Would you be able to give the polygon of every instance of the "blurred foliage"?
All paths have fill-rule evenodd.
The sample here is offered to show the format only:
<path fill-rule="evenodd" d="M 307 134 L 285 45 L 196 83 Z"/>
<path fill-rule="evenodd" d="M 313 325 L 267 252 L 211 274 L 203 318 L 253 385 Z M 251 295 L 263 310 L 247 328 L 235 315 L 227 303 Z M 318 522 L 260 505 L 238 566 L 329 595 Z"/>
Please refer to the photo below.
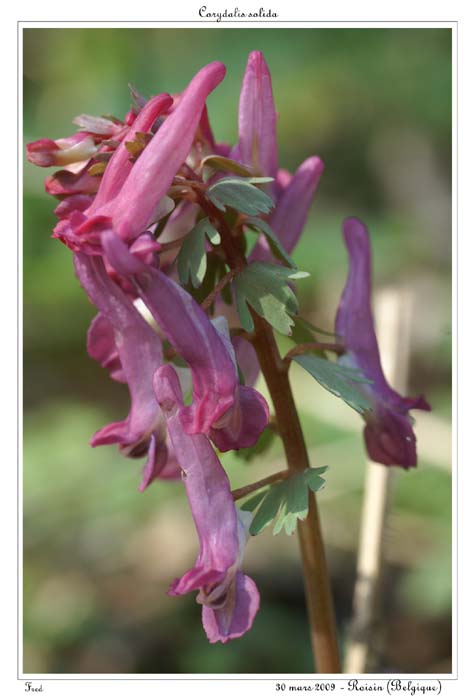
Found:
<path fill-rule="evenodd" d="M 416 426 L 422 457 L 418 470 L 397 473 L 386 545 L 388 559 L 384 595 L 386 633 L 378 669 L 417 672 L 451 670 L 451 478 L 447 440 L 451 411 L 451 32 L 443 29 L 53 29 L 24 29 L 24 141 L 65 136 L 74 130 L 70 120 L 79 113 L 124 115 L 129 106 L 128 81 L 144 94 L 181 91 L 196 70 L 209 61 L 219 59 L 227 65 L 227 78 L 208 100 L 209 112 L 217 140 L 236 142 L 239 88 L 249 50 L 262 49 L 271 69 L 277 107 L 280 165 L 292 170 L 306 157 L 316 152 L 327 164 L 308 224 L 294 256 L 298 267 L 312 274 L 298 285 L 303 316 L 329 330 L 346 274 L 346 253 L 339 234 L 342 218 L 353 214 L 367 221 L 373 239 L 375 288 L 390 284 L 409 286 L 415 299 L 409 393 L 424 392 L 445 429 L 419 433 L 419 415 Z M 144 495 L 137 492 L 142 461 L 124 460 L 114 448 L 90 449 L 88 439 L 103 424 L 126 415 L 129 403 L 124 387 L 114 383 L 85 354 L 85 332 L 94 312 L 73 274 L 70 252 L 49 237 L 55 222 L 54 201 L 42 193 L 45 171 L 24 165 L 24 672 L 91 673 L 304 673 L 312 670 L 296 540 L 264 532 L 248 544 L 246 567 L 261 588 L 262 606 L 251 633 L 227 645 L 208 645 L 200 624 L 200 611 L 192 596 L 179 600 L 165 595 L 169 583 L 191 565 L 196 555 L 196 537 L 180 484 L 154 484 Z M 293 368 L 293 376 L 314 466 L 330 465 L 326 486 L 319 494 L 342 642 L 350 614 L 365 461 L 359 417 L 305 378 L 303 370 Z M 222 460 L 236 487 L 283 467 L 279 440 L 274 440 L 267 451 L 248 462 L 228 453 Z"/>

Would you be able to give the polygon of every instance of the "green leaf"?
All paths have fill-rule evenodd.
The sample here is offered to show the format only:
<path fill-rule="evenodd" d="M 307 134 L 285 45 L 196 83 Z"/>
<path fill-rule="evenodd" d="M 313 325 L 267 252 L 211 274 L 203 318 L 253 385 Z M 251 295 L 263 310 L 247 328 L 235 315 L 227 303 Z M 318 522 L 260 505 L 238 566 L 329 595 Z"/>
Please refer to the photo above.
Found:
<path fill-rule="evenodd" d="M 205 235 L 213 245 L 217 245 L 220 241 L 220 235 L 210 222 L 208 218 L 202 218 L 196 225 L 188 235 L 182 245 L 177 259 L 179 280 L 183 284 L 187 285 L 189 278 L 193 287 L 196 288 L 202 284 L 207 270 L 207 259 L 205 247 Z"/>
<path fill-rule="evenodd" d="M 324 466 L 317 468 L 311 468 L 305 471 L 304 475 L 307 484 L 310 489 L 315 492 L 319 490 L 324 486 L 325 482 L 321 475 L 328 470 L 328 466 Z"/>
<path fill-rule="evenodd" d="M 218 171 L 232 172 L 238 175 L 246 177 L 252 176 L 252 171 L 240 163 L 232 159 L 217 155 L 210 155 L 201 160 L 201 166 L 202 168 L 206 166 Z"/>
<path fill-rule="evenodd" d="M 253 262 L 236 276 L 233 283 L 240 322 L 245 330 L 252 332 L 254 328 L 253 320 L 249 310 L 248 304 L 279 332 L 289 336 L 294 323 L 292 317 L 298 312 L 298 303 L 294 293 L 287 283 L 289 279 L 298 279 L 309 274 L 275 265 Z"/>
<path fill-rule="evenodd" d="M 274 485 L 269 488 L 265 496 L 254 517 L 249 529 L 250 535 L 257 535 L 274 520 L 284 503 L 285 495 L 285 490 L 283 487 L 284 482 L 280 482 L 279 484 Z"/>
<path fill-rule="evenodd" d="M 307 320 L 299 316 L 295 318 L 296 326 L 302 329 L 303 333 L 307 332 L 309 338 L 312 338 L 311 343 L 314 339 L 314 333 L 334 338 L 336 338 L 336 334 L 324 330 L 316 326 Z M 300 341 L 303 342 L 308 342 L 306 341 Z"/>
<path fill-rule="evenodd" d="M 230 177 L 221 179 L 207 190 L 207 195 L 211 202 L 220 210 L 225 211 L 227 206 L 232 208 L 239 212 L 253 216 L 263 213 L 267 214 L 274 207 L 274 203 L 271 197 L 253 185 L 272 181 L 272 178 L 234 178 Z"/>
<path fill-rule="evenodd" d="M 273 530 L 274 536 L 283 530 L 289 535 L 295 531 L 298 520 L 304 520 L 308 513 L 308 506 L 309 490 L 318 491 L 324 486 L 325 482 L 320 475 L 326 471 L 327 467 L 308 469 L 301 473 L 295 474 L 277 484 L 271 485 L 267 490 L 260 492 L 246 502 L 240 509 L 251 511 L 257 510 L 250 526 L 250 535 L 257 535 L 276 518 Z"/>
<path fill-rule="evenodd" d="M 258 507 L 267 494 L 269 490 L 265 489 L 255 494 L 243 504 L 239 506 L 241 510 L 252 512 Z"/>
<path fill-rule="evenodd" d="M 356 382 L 361 383 L 371 383 L 357 370 L 345 367 L 341 365 L 315 355 L 310 355 L 305 354 L 293 356 L 292 360 L 296 362 L 308 372 L 326 389 L 343 400 L 354 409 L 360 413 L 373 409 L 371 404 L 364 394 L 355 385 Z"/>
<path fill-rule="evenodd" d="M 271 250 L 274 256 L 292 268 L 296 268 L 296 265 L 292 259 L 284 249 L 273 231 L 267 222 L 257 217 L 253 217 L 246 220 L 245 225 L 265 235 L 268 241 Z"/>

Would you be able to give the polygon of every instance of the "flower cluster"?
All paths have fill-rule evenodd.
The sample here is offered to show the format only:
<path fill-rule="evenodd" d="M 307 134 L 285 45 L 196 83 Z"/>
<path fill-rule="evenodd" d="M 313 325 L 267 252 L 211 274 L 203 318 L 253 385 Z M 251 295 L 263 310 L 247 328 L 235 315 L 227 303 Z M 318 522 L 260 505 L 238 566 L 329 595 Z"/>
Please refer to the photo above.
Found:
<path fill-rule="evenodd" d="M 274 274 L 282 286 L 273 298 L 273 289 L 253 309 L 267 320 L 266 310 L 292 313 L 292 292 L 282 266 L 298 241 L 324 167 L 317 155 L 306 159 L 293 175 L 278 167 L 275 108 L 269 71 L 261 52 L 255 51 L 249 55 L 239 102 L 237 145 L 216 143 L 208 118 L 206 99 L 225 77 L 225 66 L 217 61 L 202 68 L 180 95 L 160 94 L 146 100 L 133 91 L 133 106 L 123 120 L 82 115 L 75 120 L 81 131 L 70 137 L 56 140 L 42 139 L 27 146 L 27 158 L 37 166 L 63 168 L 46 179 L 46 191 L 61 200 L 55 210 L 58 220 L 53 235 L 73 251 L 76 276 L 97 311 L 87 334 L 87 353 L 109 371 L 112 380 L 127 384 L 130 396 L 129 416 L 102 428 L 92 437 L 91 445 L 117 444 L 125 457 L 144 457 L 141 491 L 158 479 L 183 479 L 199 539 L 199 553 L 195 566 L 172 584 L 169 593 L 178 596 L 197 589 L 204 627 L 210 642 L 225 642 L 248 631 L 259 607 L 259 594 L 254 581 L 241 571 L 250 516 L 236 508 L 228 479 L 216 453 L 253 446 L 269 422 L 267 401 L 253 387 L 260 369 L 250 338 L 237 323 L 237 289 L 226 285 L 247 268 Z M 415 441 L 407 415 L 409 408 L 428 408 L 423 400 L 402 399 L 388 387 L 382 374 L 370 311 L 369 252 L 366 230 L 357 220 L 348 220 L 343 228 L 350 255 L 350 273 L 336 320 L 336 332 L 347 348 L 341 361 L 358 368 L 374 383 L 368 388 L 375 409 L 366 414 L 365 438 L 370 455 L 385 464 L 415 465 Z M 198 264 L 190 284 L 180 274 L 180 256 L 190 248 L 196 257 L 185 260 L 185 267 Z M 259 237 L 247 253 L 243 234 L 248 226 L 255 229 Z M 253 207 L 242 203 L 244 187 L 253 195 Z M 275 261 L 277 248 L 282 260 Z"/>

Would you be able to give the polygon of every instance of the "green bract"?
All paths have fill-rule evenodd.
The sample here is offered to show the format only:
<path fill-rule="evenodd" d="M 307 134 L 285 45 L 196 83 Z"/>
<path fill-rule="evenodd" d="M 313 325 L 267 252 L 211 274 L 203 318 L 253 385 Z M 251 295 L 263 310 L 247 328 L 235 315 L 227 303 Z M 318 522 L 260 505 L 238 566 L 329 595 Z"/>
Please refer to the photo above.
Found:
<path fill-rule="evenodd" d="M 287 281 L 307 277 L 308 273 L 290 269 L 277 265 L 253 262 L 235 277 L 233 284 L 235 292 L 237 309 L 243 328 L 251 333 L 254 329 L 253 319 L 249 310 L 248 304 L 261 316 L 277 330 L 285 335 L 290 335 L 294 323 L 292 317 L 298 312 L 298 302 L 294 293 L 290 287 Z"/>
<path fill-rule="evenodd" d="M 324 486 L 325 480 L 320 476 L 329 468 L 326 466 L 318 468 L 310 468 L 300 473 L 294 474 L 288 478 L 256 494 L 241 506 L 241 510 L 253 511 L 257 509 L 249 529 L 250 535 L 257 535 L 276 518 L 272 534 L 277 534 L 284 528 L 286 534 L 290 535 L 295 531 L 298 519 L 303 520 L 307 517 L 308 511 L 309 490 L 316 492 Z"/>
<path fill-rule="evenodd" d="M 292 259 L 284 249 L 279 240 L 267 222 L 262 219 L 255 217 L 253 217 L 246 220 L 245 225 L 254 230 L 263 233 L 266 237 L 271 250 L 275 257 L 293 269 L 297 267 Z"/>
<path fill-rule="evenodd" d="M 187 284 L 190 278 L 192 285 L 196 288 L 201 285 L 205 277 L 207 266 L 207 259 L 205 247 L 205 235 L 213 245 L 217 245 L 220 241 L 220 235 L 210 222 L 208 218 L 202 218 L 196 225 L 188 235 L 182 245 L 177 259 L 179 280 L 183 284 Z"/>
<path fill-rule="evenodd" d="M 352 369 L 330 361 L 314 354 L 312 355 L 303 354 L 291 357 L 296 362 L 308 372 L 326 389 L 343 400 L 358 412 L 362 413 L 372 408 L 371 404 L 364 394 L 355 385 L 355 383 L 366 384 L 372 384 L 358 370 Z"/>
<path fill-rule="evenodd" d="M 274 203 L 271 197 L 263 191 L 253 185 L 258 184 L 271 182 L 273 178 L 264 177 L 244 178 L 235 178 L 231 177 L 221 179 L 207 190 L 207 196 L 212 203 L 221 211 L 225 211 L 227 206 L 232 208 L 239 212 L 253 216 L 257 215 L 261 213 L 268 214 L 274 207 Z"/>

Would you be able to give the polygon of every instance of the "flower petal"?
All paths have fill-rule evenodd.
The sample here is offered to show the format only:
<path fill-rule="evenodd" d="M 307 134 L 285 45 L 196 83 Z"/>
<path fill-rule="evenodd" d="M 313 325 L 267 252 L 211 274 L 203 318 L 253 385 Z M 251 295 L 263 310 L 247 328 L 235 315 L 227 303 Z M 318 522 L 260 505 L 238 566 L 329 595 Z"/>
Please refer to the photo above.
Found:
<path fill-rule="evenodd" d="M 241 162 L 253 168 L 257 174 L 266 176 L 275 177 L 277 170 L 276 114 L 272 90 L 271 76 L 263 55 L 260 51 L 254 51 L 249 54 L 248 61 L 243 80 L 239 102 L 238 123 L 239 138 L 238 147 Z"/>
<path fill-rule="evenodd" d="M 128 141 L 133 140 L 136 132 L 149 132 L 157 118 L 169 108 L 173 101 L 172 97 L 165 92 L 151 98 L 143 107 L 111 158 L 104 173 L 93 207 L 94 212 L 113 200 L 119 193 L 133 166 L 127 146 Z M 114 211 L 110 208 L 109 215 Z"/>
<path fill-rule="evenodd" d="M 125 383 L 127 381 L 124 374 L 116 344 L 114 329 L 107 317 L 100 313 L 91 321 L 87 336 L 87 353 L 103 367 L 109 371 L 111 378 L 119 382 Z"/>
<path fill-rule="evenodd" d="M 221 608 L 212 608 L 204 605 L 202 609 L 202 621 L 208 640 L 212 643 L 220 642 L 225 643 L 232 639 L 240 637 L 248 631 L 252 625 L 260 604 L 260 596 L 255 582 L 249 577 L 239 571 L 236 575 L 235 581 L 228 593 L 225 606 Z"/>
<path fill-rule="evenodd" d="M 164 419 L 156 401 L 152 385 L 152 378 L 155 371 L 163 362 L 162 343 L 159 337 L 140 315 L 129 298 L 124 293 L 108 276 L 102 259 L 79 253 L 75 255 L 75 270 L 81 284 L 92 301 L 114 329 L 114 341 L 122 369 L 122 375 L 127 381 L 131 398 L 131 411 L 124 421 L 107 426 L 93 436 L 92 445 L 119 443 L 124 452 L 131 456 L 140 456 L 146 452 L 151 434 L 155 433 L 156 437 L 164 437 Z M 104 359 L 104 347 L 100 348 L 93 342 L 93 352 Z M 110 337 L 106 341 L 106 346 L 111 341 Z"/>
<path fill-rule="evenodd" d="M 237 392 L 237 398 L 234 405 L 222 419 L 223 427 L 212 428 L 209 433 L 210 437 L 221 452 L 254 446 L 256 442 L 269 421 L 269 408 L 263 396 L 253 388 L 239 385 Z"/>
<path fill-rule="evenodd" d="M 286 252 L 291 253 L 298 242 L 305 225 L 310 207 L 322 173 L 324 169 L 324 163 L 316 156 L 312 156 L 302 163 L 294 175 L 280 193 L 278 197 L 276 207 L 269 219 L 270 226 L 281 243 Z M 249 261 L 268 261 L 271 255 L 268 243 L 262 235 L 249 257 Z"/>
<path fill-rule="evenodd" d="M 416 441 L 407 412 L 414 407 L 430 411 L 430 407 L 423 397 L 405 398 L 392 389 L 387 382 L 382 369 L 371 309 L 371 254 L 368 233 L 364 224 L 356 218 L 345 219 L 343 226 L 344 238 L 349 253 L 349 272 L 336 316 L 335 331 L 346 347 L 346 352 L 339 361 L 349 367 L 357 367 L 372 384 L 361 384 L 361 390 L 366 392 L 373 404 L 374 410 L 365 415 L 367 425 L 364 432 L 367 448 L 371 458 L 385 465 L 399 465 L 406 468 L 416 465 Z"/>
<path fill-rule="evenodd" d="M 169 434 L 177 460 L 184 473 L 184 481 L 193 517 L 197 530 L 200 546 L 199 554 L 194 567 L 171 585 L 169 591 L 170 595 L 181 595 L 190 591 L 215 584 L 223 580 L 227 571 L 234 563 L 238 556 L 239 545 L 237 533 L 237 516 L 228 478 L 221 465 L 207 437 L 199 434 L 189 435 L 183 431 L 180 413 L 183 403 L 179 381 L 175 370 L 168 364 L 158 369 L 154 376 L 154 387 L 157 399 L 165 415 Z"/>
<path fill-rule="evenodd" d="M 214 62 L 201 69 L 192 80 L 180 99 L 179 105 L 165 121 L 137 160 L 121 190 L 113 215 L 114 230 L 125 240 L 133 238 L 144 231 L 158 202 L 166 193 L 174 177 L 190 151 L 208 94 L 222 81 L 226 69 L 222 63 Z"/>
<path fill-rule="evenodd" d="M 184 360 L 189 364 L 192 373 L 193 391 L 193 405 L 183 407 L 180 413 L 184 429 L 191 433 L 207 433 L 210 429 L 233 405 L 238 382 L 234 363 L 219 334 L 201 308 L 186 291 L 159 270 L 145 265 L 129 252 L 125 244 L 113 232 L 103 234 L 102 238 L 103 246 L 109 261 L 118 272 L 126 276 L 132 276 L 138 292 L 165 336 Z"/>

